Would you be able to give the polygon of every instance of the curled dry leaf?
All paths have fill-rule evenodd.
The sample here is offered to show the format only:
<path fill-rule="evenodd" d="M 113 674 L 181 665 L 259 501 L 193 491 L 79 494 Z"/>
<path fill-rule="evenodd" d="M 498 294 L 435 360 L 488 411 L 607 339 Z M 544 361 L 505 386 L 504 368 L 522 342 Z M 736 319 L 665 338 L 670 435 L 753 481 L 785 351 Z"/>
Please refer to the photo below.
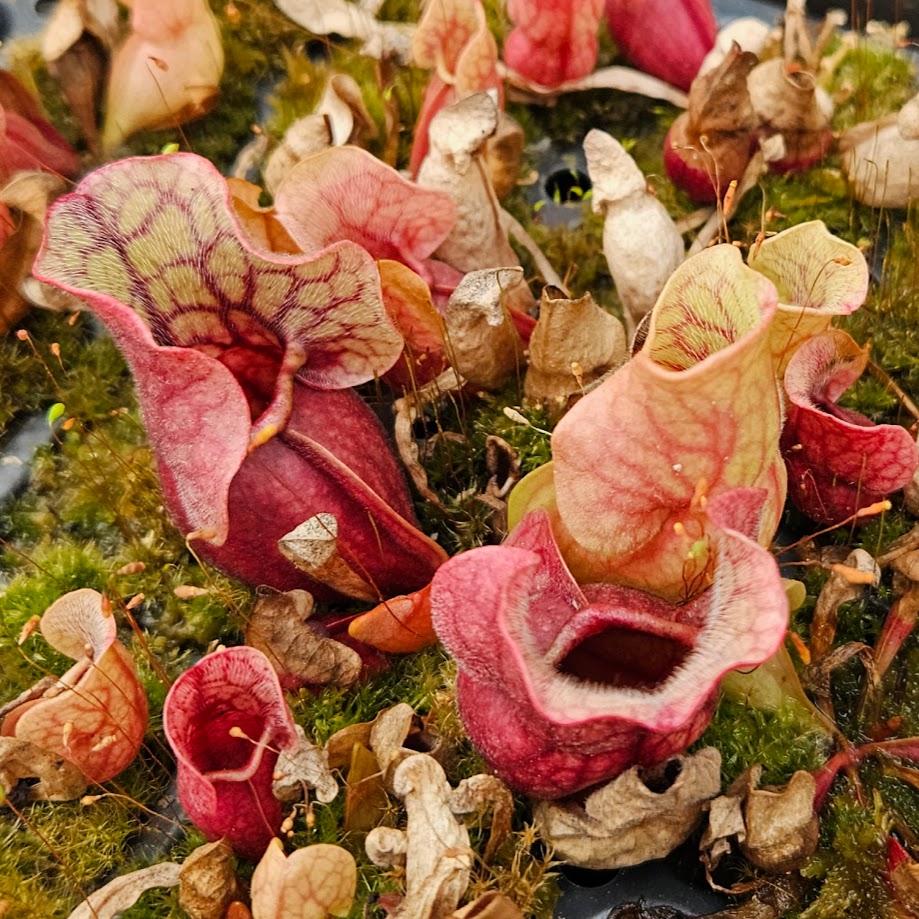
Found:
<path fill-rule="evenodd" d="M 99 152 L 99 135 L 97 123 L 98 106 L 102 93 L 110 54 L 119 37 L 120 27 L 118 4 L 113 0 L 60 0 L 56 5 L 42 37 L 42 53 L 77 119 L 83 134 L 94 154 Z"/>
<path fill-rule="evenodd" d="M 347 777 L 343 829 L 347 832 L 366 833 L 383 823 L 390 804 L 378 761 L 372 752 L 362 742 L 356 742 L 351 746 L 349 759 L 346 763 L 347 767 Z"/>
<path fill-rule="evenodd" d="M 295 732 L 297 736 L 297 747 L 280 751 L 273 775 L 272 790 L 275 797 L 286 804 L 303 800 L 306 796 L 307 789 L 315 789 L 316 799 L 321 803 L 328 803 L 335 799 L 339 790 L 337 782 L 330 770 L 327 753 L 324 749 L 310 742 L 306 737 L 302 727 L 295 725 Z"/>
<path fill-rule="evenodd" d="M 524 915 L 517 905 L 506 896 L 496 891 L 489 891 L 454 912 L 453 919 L 524 919 Z"/>
<path fill-rule="evenodd" d="M 525 396 L 528 403 L 545 406 L 551 419 L 559 418 L 570 405 L 573 397 L 583 392 L 615 366 L 624 362 L 627 357 L 625 330 L 618 319 L 598 306 L 589 292 L 579 299 L 569 299 L 555 288 L 544 287 L 539 317 L 529 343 L 529 365 L 525 379 Z"/>
<path fill-rule="evenodd" d="M 603 249 L 619 298 L 633 323 L 639 322 L 652 308 L 669 277 L 684 259 L 685 252 L 682 237 L 666 209 L 649 190 L 645 176 L 619 142 L 607 133 L 593 128 L 583 142 L 593 192 L 592 207 L 594 212 L 604 215 Z"/>
<path fill-rule="evenodd" d="M 0 728 L 0 734 L 26 740 L 75 764 L 90 781 L 101 783 L 119 774 L 137 755 L 147 728 L 148 716 L 147 700 L 131 654 L 117 638 L 117 627 L 110 607 L 99 592 L 84 588 L 64 595 L 47 609 L 41 618 L 41 632 L 51 646 L 76 661 L 54 687 L 37 699 L 23 703 L 7 714 Z"/>
<path fill-rule="evenodd" d="M 392 789 L 395 769 L 401 761 L 417 752 L 407 749 L 404 744 L 412 732 L 417 717 L 411 706 L 406 703 L 399 703 L 380 712 L 372 725 L 369 739 L 371 748 L 375 755 L 386 778 L 388 786 Z"/>
<path fill-rule="evenodd" d="M 425 406 L 434 404 L 446 394 L 460 391 L 465 382 L 452 367 L 443 373 L 429 384 L 397 400 L 394 405 L 395 413 L 394 437 L 399 456 L 415 486 L 423 498 L 441 509 L 443 504 L 435 492 L 429 488 L 426 470 L 420 462 L 418 445 L 414 436 L 413 423 L 422 417 Z"/>
<path fill-rule="evenodd" d="M 71 913 L 68 919 L 116 919 L 122 912 L 130 907 L 148 890 L 159 887 L 176 887 L 180 882 L 181 865 L 171 862 L 163 862 L 116 878 L 91 894 Z"/>
<path fill-rule="evenodd" d="M 447 306 L 446 315 L 448 357 L 453 367 L 471 386 L 495 392 L 522 367 L 522 342 L 512 319 L 507 302 L 514 288 L 524 284 L 522 268 L 498 268 L 471 272 L 464 277 L 451 296 Z"/>
<path fill-rule="evenodd" d="M 86 790 L 88 783 L 86 778 L 77 767 L 62 757 L 45 751 L 32 743 L 12 737 L 0 737 L 0 787 L 6 796 L 10 796 L 22 780 L 25 784 L 29 801 L 69 801 L 80 797 Z"/>
<path fill-rule="evenodd" d="M 463 273 L 488 268 L 499 268 L 519 265 L 519 259 L 510 244 L 500 216 L 500 208 L 484 158 L 485 143 L 496 131 L 499 109 L 490 93 L 475 93 L 440 111 L 430 124 L 430 151 L 419 169 L 418 186 L 448 194 L 456 209 L 456 220 L 450 232 L 437 248 L 436 257 Z M 528 288 L 524 285 L 514 291 L 510 305 L 525 311 L 532 301 Z"/>
<path fill-rule="evenodd" d="M 332 587 L 341 594 L 363 600 L 377 599 L 379 592 L 339 552 L 339 522 L 332 513 L 319 513 L 300 524 L 278 540 L 278 548 L 281 554 L 297 568 L 324 584 Z"/>
<path fill-rule="evenodd" d="M 448 916 L 456 909 L 469 883 L 473 857 L 466 828 L 454 815 L 449 806 L 452 790 L 440 765 L 427 754 L 413 754 L 398 764 L 393 777 L 393 790 L 403 801 L 407 816 L 406 832 L 383 827 L 372 829 L 364 843 L 370 861 L 382 866 L 405 864 L 405 896 L 390 915 L 392 919 L 424 919 Z"/>
<path fill-rule="evenodd" d="M 703 60 L 697 74 L 701 75 L 717 67 L 731 51 L 735 44 L 745 51 L 759 55 L 770 40 L 777 37 L 776 30 L 761 19 L 754 17 L 742 17 L 732 21 L 719 30 L 712 48 Z"/>
<path fill-rule="evenodd" d="M 728 839 L 735 836 L 743 854 L 757 867 L 772 873 L 781 874 L 798 868 L 813 854 L 818 840 L 819 821 L 814 809 L 815 779 L 810 772 L 796 771 L 784 789 L 757 788 L 763 767 L 756 764 L 739 776 L 724 795 L 711 802 L 710 822 L 701 843 L 707 865 L 712 868 L 729 849 Z"/>
<path fill-rule="evenodd" d="M 379 825 L 388 807 L 387 788 L 391 790 L 394 768 L 405 758 L 430 747 L 420 720 L 408 704 L 401 703 L 380 712 L 374 722 L 352 725 L 334 734 L 325 745 L 331 768 L 343 769 L 348 766 L 345 808 L 345 828 L 354 832 L 366 832 Z"/>
<path fill-rule="evenodd" d="M 29 303 L 22 285 L 31 278 L 31 267 L 41 242 L 45 215 L 50 201 L 63 191 L 64 184 L 60 177 L 43 171 L 17 173 L 0 191 L 0 277 L 4 278 L 0 290 L 0 335 L 7 333 L 27 311 Z"/>
<path fill-rule="evenodd" d="M 342 768 L 348 764 L 354 744 L 360 744 L 372 748 L 383 768 L 387 769 L 404 750 L 404 756 L 418 751 L 417 743 L 414 749 L 408 749 L 406 743 L 409 738 L 417 738 L 422 730 L 421 721 L 407 703 L 399 703 L 381 711 L 373 721 L 347 726 L 331 736 L 325 746 L 331 768 Z"/>
<path fill-rule="evenodd" d="M 512 794 L 506 785 L 496 776 L 487 774 L 478 774 L 461 781 L 450 797 L 450 807 L 454 814 L 460 815 L 473 813 L 482 814 L 491 811 L 491 830 L 482 856 L 485 863 L 489 863 L 497 851 L 510 834 L 514 805 Z"/>
<path fill-rule="evenodd" d="M 498 199 L 502 200 L 517 186 L 525 140 L 523 128 L 513 117 L 502 111 L 498 114 L 498 121 L 496 130 L 486 143 L 484 155 L 492 186 Z"/>
<path fill-rule="evenodd" d="M 198 847 L 186 857 L 179 872 L 179 903 L 191 919 L 223 919 L 231 903 L 244 897 L 244 891 L 236 872 L 236 862 L 231 846 L 222 839 Z"/>
<path fill-rule="evenodd" d="M 741 180 L 755 148 L 756 115 L 753 110 L 746 82 L 748 74 L 758 62 L 755 54 L 742 51 L 735 45 L 719 66 L 695 79 L 690 90 L 688 108 L 673 124 L 664 142 L 664 162 L 666 170 L 672 181 L 698 203 L 713 203 L 724 195 L 731 181 Z"/>
<path fill-rule="evenodd" d="M 781 135 L 783 151 L 779 158 L 771 159 L 769 165 L 772 170 L 778 172 L 801 171 L 812 167 L 823 158 L 831 146 L 833 138 L 829 116 L 822 108 L 817 97 L 817 82 L 814 74 L 781 58 L 775 58 L 758 64 L 748 75 L 747 84 L 752 106 L 760 122 L 760 130 L 764 136 Z"/>
<path fill-rule="evenodd" d="M 366 106 L 360 86 L 349 74 L 334 73 L 329 78 L 315 111 L 294 121 L 288 128 L 278 147 L 269 156 L 264 168 L 265 186 L 273 193 L 293 167 L 305 158 L 330 146 L 338 146 L 351 143 L 360 145 L 362 141 L 376 137 L 378 129 Z"/>
<path fill-rule="evenodd" d="M 357 868 L 353 857 L 342 847 L 326 844 L 316 844 L 295 850 L 289 857 L 285 857 L 280 839 L 275 838 L 268 846 L 252 877 L 252 919 L 326 919 L 328 915 L 347 916 L 353 902 L 357 883 Z"/>
<path fill-rule="evenodd" d="M 246 643 L 264 652 L 281 679 L 282 686 L 291 689 L 307 685 L 326 685 L 349 686 L 359 678 L 362 664 L 360 654 L 341 643 L 323 635 L 308 622 L 314 611 L 313 597 L 303 589 L 289 592 L 264 596 L 257 601 L 248 621 L 245 632 Z"/>
<path fill-rule="evenodd" d="M 859 124 L 842 135 L 839 146 L 842 153 L 843 168 L 851 185 L 855 198 L 865 204 L 875 207 L 906 207 L 919 191 L 919 94 L 907 102 L 897 114 L 889 115 L 876 121 Z"/>
<path fill-rule="evenodd" d="M 373 58 L 395 57 L 401 64 L 408 64 L 411 57 L 411 43 L 414 26 L 393 22 L 380 22 L 364 4 L 350 0 L 275 0 L 275 5 L 288 17 L 308 31 L 316 35 L 327 35 L 334 34 L 361 41 L 363 53 Z"/>
<path fill-rule="evenodd" d="M 839 608 L 845 603 L 858 599 L 869 585 L 876 586 L 880 578 L 880 568 L 874 558 L 863 549 L 855 549 L 845 558 L 845 570 L 831 572 L 818 597 L 810 629 L 809 648 L 812 660 L 818 661 L 830 652 L 835 640 Z M 861 578 L 853 578 L 852 572 L 863 575 Z"/>
<path fill-rule="evenodd" d="M 713 748 L 705 748 L 697 753 L 670 759 L 656 770 L 656 780 L 649 780 L 647 771 L 633 767 L 599 789 L 588 794 L 583 804 L 574 801 L 538 802 L 534 816 L 540 833 L 553 848 L 558 857 L 572 864 L 593 869 L 619 868 L 663 857 L 688 837 L 701 818 L 704 803 L 714 797 L 720 789 L 721 754 Z M 662 777 L 665 786 L 662 790 L 657 790 Z"/>

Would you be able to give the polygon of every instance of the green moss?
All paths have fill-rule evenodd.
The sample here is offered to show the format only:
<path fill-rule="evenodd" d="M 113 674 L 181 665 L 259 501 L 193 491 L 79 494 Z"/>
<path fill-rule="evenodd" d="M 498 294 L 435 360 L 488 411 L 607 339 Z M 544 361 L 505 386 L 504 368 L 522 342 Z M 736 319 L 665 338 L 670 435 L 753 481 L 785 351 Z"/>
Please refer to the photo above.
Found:
<path fill-rule="evenodd" d="M 721 697 L 710 725 L 695 747 L 714 746 L 722 753 L 722 774 L 724 783 L 728 784 L 752 764 L 757 763 L 764 765 L 762 785 L 781 785 L 786 783 L 796 770 L 816 770 L 826 759 L 826 736 L 818 733 L 802 733 L 800 719 L 791 707 L 771 712 L 762 710 Z"/>
<path fill-rule="evenodd" d="M 867 919 L 881 919 L 889 914 L 891 899 L 884 878 L 887 829 L 887 815 L 876 799 L 871 809 L 866 808 L 847 797 L 841 796 L 832 801 L 826 811 L 821 829 L 821 847 L 802 873 L 805 877 L 819 878 L 822 882 L 818 896 L 801 915 L 802 919 L 834 919 L 849 915 Z"/>

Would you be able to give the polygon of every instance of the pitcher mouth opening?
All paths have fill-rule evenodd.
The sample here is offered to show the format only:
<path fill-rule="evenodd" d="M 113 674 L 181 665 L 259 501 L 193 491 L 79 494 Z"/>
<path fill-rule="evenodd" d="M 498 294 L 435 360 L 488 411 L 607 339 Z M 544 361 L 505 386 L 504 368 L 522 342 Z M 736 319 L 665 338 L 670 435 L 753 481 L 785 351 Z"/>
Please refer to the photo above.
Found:
<path fill-rule="evenodd" d="M 556 669 L 563 674 L 604 687 L 649 690 L 661 685 L 680 667 L 692 652 L 692 646 L 672 637 L 651 634 L 623 627 L 611 627 L 586 638 L 570 649 L 556 665 Z"/>

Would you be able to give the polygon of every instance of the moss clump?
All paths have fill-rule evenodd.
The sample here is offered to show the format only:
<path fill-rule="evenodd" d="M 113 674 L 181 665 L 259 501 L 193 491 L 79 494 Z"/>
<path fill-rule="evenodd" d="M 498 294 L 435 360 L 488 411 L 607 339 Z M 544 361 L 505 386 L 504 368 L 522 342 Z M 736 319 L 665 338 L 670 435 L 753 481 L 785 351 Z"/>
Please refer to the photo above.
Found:
<path fill-rule="evenodd" d="M 891 900 L 884 878 L 888 819 L 877 798 L 869 809 L 843 795 L 832 801 L 825 812 L 821 827 L 821 847 L 802 872 L 805 877 L 818 878 L 822 883 L 817 897 L 801 915 L 801 919 L 837 919 L 841 916 L 858 916 L 862 919 L 880 919 L 889 915 Z"/>
<path fill-rule="evenodd" d="M 795 771 L 817 769 L 826 759 L 826 735 L 813 732 L 802 732 L 800 718 L 791 706 L 773 711 L 765 711 L 722 697 L 719 702 L 709 727 L 696 744 L 696 748 L 714 746 L 722 753 L 722 775 L 724 784 L 729 784 L 755 762 L 763 765 L 762 785 L 784 785 Z"/>

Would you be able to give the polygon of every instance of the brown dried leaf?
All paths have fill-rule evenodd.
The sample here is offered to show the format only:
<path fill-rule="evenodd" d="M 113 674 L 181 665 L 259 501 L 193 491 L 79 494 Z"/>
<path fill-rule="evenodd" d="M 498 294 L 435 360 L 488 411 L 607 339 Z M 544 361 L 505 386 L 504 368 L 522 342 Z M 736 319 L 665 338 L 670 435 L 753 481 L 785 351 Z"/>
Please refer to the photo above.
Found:
<path fill-rule="evenodd" d="M 368 834 L 365 844 L 367 855 L 375 864 L 382 865 L 405 862 L 406 882 L 405 896 L 390 916 L 394 919 L 419 919 L 448 916 L 455 910 L 468 885 L 473 857 L 466 828 L 451 812 L 449 805 L 452 790 L 440 765 L 428 754 L 415 754 L 401 761 L 395 771 L 393 782 L 395 794 L 402 798 L 407 815 L 405 834 L 389 828 L 377 827 Z"/>
<path fill-rule="evenodd" d="M 98 154 L 100 147 L 98 125 L 99 103 L 102 96 L 110 54 L 119 37 L 120 25 L 118 6 L 115 0 L 59 0 L 42 37 L 42 52 L 51 73 L 58 81 L 62 91 L 79 124 L 92 152 Z"/>
<path fill-rule="evenodd" d="M 295 728 L 298 738 L 298 746 L 292 751 L 281 750 L 275 768 L 272 787 L 275 797 L 288 804 L 304 800 L 306 789 L 314 789 L 316 798 L 320 803 L 330 803 L 338 794 L 338 784 L 330 770 L 326 751 L 307 740 L 303 728 L 296 724 Z"/>
<path fill-rule="evenodd" d="M 351 762 L 352 754 L 355 744 L 360 744 L 369 748 L 371 728 L 374 722 L 363 722 L 354 725 L 350 725 L 338 731 L 327 740 L 325 747 L 329 765 L 331 769 L 343 769 Z"/>
<path fill-rule="evenodd" d="M 750 781 L 745 808 L 746 836 L 740 842 L 741 851 L 755 866 L 774 873 L 781 874 L 801 867 L 814 852 L 818 841 L 819 823 L 813 807 L 815 790 L 814 776 L 806 771 L 799 771 L 794 774 L 786 787 L 780 791 L 754 788 L 763 767 L 755 766 L 749 771 Z"/>
<path fill-rule="evenodd" d="M 514 118 L 503 111 L 499 111 L 496 131 L 486 142 L 484 153 L 485 164 L 496 196 L 500 202 L 517 186 L 524 146 L 525 136 L 522 127 Z"/>
<path fill-rule="evenodd" d="M 723 795 L 711 801 L 709 823 L 700 845 L 707 868 L 712 869 L 731 847 L 730 840 L 735 838 L 742 853 L 757 867 L 775 874 L 781 874 L 798 868 L 813 854 L 817 843 L 819 824 L 813 807 L 815 788 L 814 775 L 805 771 L 797 771 L 783 790 L 756 788 L 762 773 L 762 765 L 754 765 L 740 776 Z"/>
<path fill-rule="evenodd" d="M 455 370 L 451 368 L 416 392 L 395 401 L 395 413 L 394 440 L 401 460 L 419 493 L 428 501 L 441 509 L 443 506 L 441 500 L 429 487 L 426 471 L 419 461 L 419 450 L 413 433 L 413 422 L 419 417 L 425 405 L 434 403 L 447 393 L 459 391 L 464 383 Z"/>
<path fill-rule="evenodd" d="M 284 686 L 299 686 L 310 684 L 348 686 L 357 681 L 362 665 L 360 655 L 352 649 L 330 638 L 324 637 L 310 627 L 307 621 L 313 613 L 313 597 L 301 589 L 262 597 L 256 602 L 245 631 L 246 643 L 264 652 L 278 672 Z"/>
<path fill-rule="evenodd" d="M 68 919 L 115 919 L 123 911 L 131 906 L 148 890 L 158 887 L 174 887 L 180 883 L 181 866 L 177 863 L 165 862 L 120 876 L 94 892 L 79 906 L 71 913 Z"/>
<path fill-rule="evenodd" d="M 79 798 L 86 790 L 88 782 L 81 770 L 71 763 L 28 742 L 14 737 L 0 737 L 0 786 L 8 797 L 22 780 L 38 779 L 37 783 L 28 785 L 27 795 L 29 801 L 67 801 Z"/>
<path fill-rule="evenodd" d="M 572 398 L 615 366 L 624 362 L 627 357 L 625 330 L 619 320 L 599 307 L 589 293 L 576 300 L 569 299 L 553 288 L 547 287 L 543 291 L 539 318 L 533 331 L 529 346 L 529 366 L 525 380 L 525 396 L 528 403 L 546 407 L 551 418 L 556 419 L 569 407 Z"/>
<path fill-rule="evenodd" d="M 514 290 L 523 284 L 523 269 L 514 267 L 481 270 L 468 273 L 453 292 L 446 308 L 447 349 L 451 364 L 472 386 L 491 391 L 499 390 L 523 365 L 521 340 L 510 316 L 508 300 Z"/>
<path fill-rule="evenodd" d="M 863 594 L 866 584 L 856 582 L 845 572 L 833 571 L 823 587 L 818 597 L 811 626 L 809 645 L 813 661 L 817 661 L 829 652 L 834 642 L 840 605 L 859 598 Z M 845 567 L 870 575 L 872 583 L 876 585 L 880 577 L 880 568 L 870 554 L 862 549 L 855 549 L 845 558 Z"/>
<path fill-rule="evenodd" d="M 452 199 L 456 209 L 456 219 L 449 234 L 436 251 L 435 256 L 463 273 L 520 265 L 519 259 L 509 242 L 500 207 L 484 158 L 486 140 L 496 131 L 498 115 L 497 102 L 487 93 L 475 93 L 441 110 L 431 122 L 429 132 L 431 147 L 419 170 L 417 181 L 419 186 L 444 192 Z M 517 284 L 507 292 L 507 307 L 525 313 L 534 303 L 527 284 Z"/>
<path fill-rule="evenodd" d="M 665 773 L 671 769 L 679 770 L 675 778 L 661 793 L 646 785 L 640 767 L 634 767 L 587 796 L 583 803 L 542 801 L 537 804 L 534 815 L 538 831 L 554 849 L 558 857 L 572 864 L 593 869 L 626 867 L 664 856 L 689 836 L 699 821 L 704 803 L 719 793 L 721 754 L 713 748 L 706 748 L 695 754 L 673 758 L 661 767 Z"/>
<path fill-rule="evenodd" d="M 365 600 L 379 600 L 379 592 L 348 564 L 338 551 L 338 519 L 331 513 L 320 513 L 305 521 L 278 540 L 278 549 L 295 566 L 320 582 L 350 597 Z"/>
<path fill-rule="evenodd" d="M 454 814 L 462 814 L 491 812 L 491 831 L 482 857 L 485 863 L 489 863 L 498 849 L 510 834 L 514 803 L 512 794 L 505 784 L 494 775 L 479 774 L 461 781 L 450 797 L 450 807 Z"/>
<path fill-rule="evenodd" d="M 187 856 L 179 872 L 179 903 L 191 919 L 223 919 L 231 903 L 244 897 L 244 890 L 236 874 L 236 861 L 231 846 L 223 839 L 197 847 Z"/>
<path fill-rule="evenodd" d="M 453 913 L 453 919 L 524 919 L 524 913 L 506 896 L 496 891 L 489 891 Z"/>
<path fill-rule="evenodd" d="M 380 712 L 374 722 L 370 734 L 370 747 L 375 755 L 386 778 L 386 784 L 391 787 L 392 775 L 397 765 L 405 758 L 418 752 L 405 748 L 404 744 L 414 729 L 417 733 L 420 724 L 411 706 L 406 703 L 399 703 Z"/>

